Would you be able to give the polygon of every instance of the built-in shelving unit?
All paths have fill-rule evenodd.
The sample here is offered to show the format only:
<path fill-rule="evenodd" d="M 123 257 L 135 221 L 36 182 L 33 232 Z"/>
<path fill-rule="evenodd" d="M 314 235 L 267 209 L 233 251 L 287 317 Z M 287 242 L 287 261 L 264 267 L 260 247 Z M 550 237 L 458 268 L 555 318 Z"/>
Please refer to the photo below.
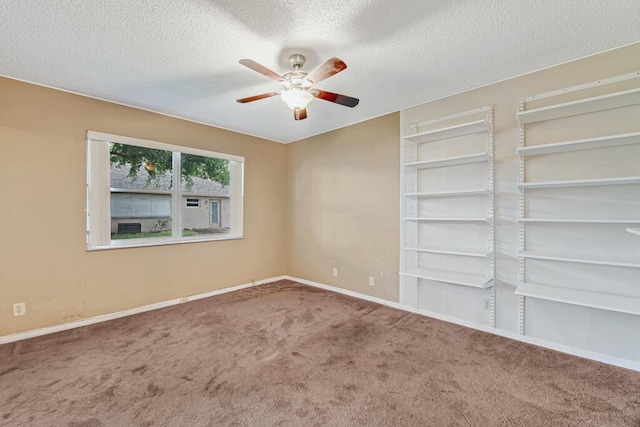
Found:
<path fill-rule="evenodd" d="M 636 262 L 623 262 L 612 260 L 600 260 L 575 257 L 569 257 L 546 254 L 529 251 L 525 251 L 518 254 L 518 257 L 528 259 L 533 259 L 554 261 L 563 262 L 577 263 L 598 265 L 619 267 L 640 268 L 640 261 Z"/>
<path fill-rule="evenodd" d="M 564 223 L 587 224 L 622 224 L 626 225 L 631 224 L 640 224 L 640 219 L 591 219 L 551 218 L 519 218 L 517 222 L 524 223 L 528 222 L 537 223 Z"/>
<path fill-rule="evenodd" d="M 521 147 L 516 150 L 520 157 L 543 155 L 583 150 L 613 147 L 636 144 L 640 143 L 640 132 L 630 133 L 569 141 L 546 144 L 535 145 L 527 147 Z"/>
<path fill-rule="evenodd" d="M 449 271 L 421 268 L 410 268 L 402 271 L 400 274 L 406 276 L 437 281 L 447 283 L 478 288 L 486 288 L 492 285 L 493 279 L 482 275 Z"/>
<path fill-rule="evenodd" d="M 608 203 L 603 195 L 610 191 L 607 186 L 637 186 L 640 196 L 640 176 L 613 176 L 605 178 L 526 182 L 526 159 L 535 156 L 551 156 L 555 154 L 597 149 L 605 150 L 610 148 L 640 144 L 640 133 L 637 128 L 631 133 L 613 132 L 609 135 L 540 144 L 527 145 L 526 125 L 535 123 L 539 126 L 545 126 L 544 122 L 554 120 L 555 129 L 563 123 L 559 119 L 586 114 L 597 114 L 602 111 L 640 105 L 640 88 L 612 91 L 603 95 L 587 96 L 568 102 L 562 102 L 531 109 L 526 109 L 530 102 L 550 102 L 568 94 L 575 96 L 595 89 L 602 90 L 614 83 L 631 83 L 639 81 L 640 72 L 528 97 L 521 100 L 517 118 L 520 124 L 520 137 L 517 151 L 520 161 L 520 177 L 519 242 L 519 284 L 515 292 L 520 298 L 520 333 L 525 334 L 525 298 L 533 298 L 630 314 L 640 315 L 640 292 L 629 294 L 629 287 L 620 287 L 614 277 L 628 277 L 629 269 L 640 269 L 640 245 L 637 251 L 616 253 L 615 249 L 607 253 L 603 251 L 592 251 L 600 256 L 576 256 L 567 249 L 567 242 L 563 241 L 556 253 L 527 249 L 527 225 L 533 223 L 559 223 L 558 232 L 570 223 L 585 230 L 583 236 L 597 238 L 620 232 L 622 228 L 640 224 L 640 216 L 635 216 L 638 211 L 623 204 L 615 211 L 616 217 L 592 219 L 582 217 L 582 211 L 567 211 L 567 204 L 554 212 L 554 199 L 546 199 L 545 214 L 550 218 L 532 218 L 527 215 L 527 198 L 535 196 L 527 190 L 551 189 L 555 188 L 562 192 L 578 187 L 593 187 L 589 194 L 594 206 Z M 527 260 L 544 261 L 534 266 L 541 269 L 547 261 L 567 264 L 567 268 L 579 269 L 583 278 L 589 276 L 581 265 L 594 265 L 608 267 L 597 271 L 611 274 L 611 279 L 605 276 L 589 289 L 580 289 L 581 283 L 567 283 L 562 286 L 548 283 L 532 283 L 527 281 Z M 628 232 L 640 235 L 640 228 L 626 228 Z M 538 270 L 536 277 L 545 280 L 544 270 Z M 556 276 L 563 272 L 555 267 L 549 270 Z M 615 276 L 619 269 L 626 269 L 627 275 Z M 604 168 L 612 175 L 618 172 L 614 167 Z M 582 247 L 580 253 L 590 253 L 589 247 Z M 546 247 L 553 247 L 553 241 L 544 243 Z M 615 131 L 612 124 L 608 130 Z M 600 290 L 595 293 L 591 288 Z M 572 170 L 581 170 L 575 166 Z"/>
<path fill-rule="evenodd" d="M 488 258 L 493 256 L 492 252 L 483 253 L 467 251 L 456 251 L 446 250 L 434 249 L 415 247 L 405 247 L 404 250 L 410 251 L 430 253 L 438 254 L 453 255 L 471 257 L 484 258 Z"/>
<path fill-rule="evenodd" d="M 441 285 L 486 289 L 490 298 L 490 324 L 495 327 L 495 292 L 493 284 L 495 272 L 494 238 L 494 192 L 493 147 L 493 106 L 488 106 L 410 125 L 412 129 L 402 136 L 402 214 L 401 269 L 400 302 L 418 308 L 421 297 L 429 298 L 429 284 L 435 282 Z M 481 227 L 473 230 L 484 230 L 488 236 L 487 241 L 479 248 L 476 242 L 459 242 L 459 247 L 437 239 L 432 241 L 429 234 L 434 229 L 422 227 L 436 227 L 445 234 L 453 227 Z M 459 185 L 463 188 L 451 188 L 450 181 L 444 188 L 441 181 L 429 179 L 425 174 L 438 172 L 454 176 L 452 167 L 456 167 L 456 173 L 477 178 L 475 186 Z M 442 212 L 448 213 L 450 204 L 456 205 L 460 213 L 442 217 Z M 438 215 L 421 211 L 427 206 L 436 210 Z M 486 211 L 479 212 L 478 206 L 486 206 Z M 483 300 L 478 300 L 477 307 L 483 308 Z M 436 249 L 445 244 L 448 249 Z"/>
<path fill-rule="evenodd" d="M 615 185 L 640 184 L 640 176 L 636 177 L 625 177 L 611 178 L 597 179 L 575 180 L 540 182 L 531 182 L 518 184 L 518 189 L 538 189 L 549 188 L 572 187 L 600 186 Z"/>
<path fill-rule="evenodd" d="M 427 142 L 432 142 L 444 139 L 449 139 L 472 134 L 486 132 L 487 128 L 486 121 L 483 119 L 469 122 L 447 127 L 414 134 L 412 135 L 405 136 L 405 140 L 418 143 Z"/>
<path fill-rule="evenodd" d="M 640 315 L 640 298 L 601 293 L 565 288 L 529 283 L 520 283 L 515 292 L 518 296 L 529 297 L 594 308 L 624 313 L 631 314 Z"/>
<path fill-rule="evenodd" d="M 407 217 L 403 219 L 406 221 L 413 221 L 436 222 L 457 222 L 480 223 L 486 223 L 492 221 L 492 218 L 453 218 L 445 217 L 441 218 L 427 217 L 417 217 L 413 218 L 411 217 Z"/>
<path fill-rule="evenodd" d="M 449 191 L 432 192 L 410 193 L 405 193 L 404 196 L 407 197 L 434 198 L 447 197 L 477 196 L 480 195 L 488 195 L 490 190 L 486 189 L 473 189 L 469 190 Z"/>
<path fill-rule="evenodd" d="M 618 92 L 549 106 L 530 110 L 522 110 L 518 112 L 517 119 L 522 125 L 568 117 L 584 114 L 640 104 L 640 88 Z"/>
<path fill-rule="evenodd" d="M 405 163 L 405 167 L 415 167 L 419 169 L 446 167 L 488 161 L 488 154 L 483 152 L 481 153 L 476 153 L 462 156 L 458 156 L 438 159 L 412 162 Z"/>

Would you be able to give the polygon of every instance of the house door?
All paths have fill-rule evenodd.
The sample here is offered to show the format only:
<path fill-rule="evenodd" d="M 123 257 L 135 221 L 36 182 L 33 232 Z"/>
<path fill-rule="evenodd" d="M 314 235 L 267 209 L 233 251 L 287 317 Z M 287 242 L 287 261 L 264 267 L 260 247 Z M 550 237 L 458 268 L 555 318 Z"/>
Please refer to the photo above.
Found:
<path fill-rule="evenodd" d="M 218 199 L 211 199 L 209 203 L 210 209 L 210 225 L 213 226 L 220 227 L 220 200 Z"/>

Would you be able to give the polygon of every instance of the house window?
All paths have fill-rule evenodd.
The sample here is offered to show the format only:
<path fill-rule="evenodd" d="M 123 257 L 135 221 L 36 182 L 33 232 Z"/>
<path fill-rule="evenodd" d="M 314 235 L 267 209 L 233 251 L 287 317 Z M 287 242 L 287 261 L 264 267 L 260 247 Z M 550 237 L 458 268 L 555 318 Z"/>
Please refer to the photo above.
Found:
<path fill-rule="evenodd" d="M 190 242 L 194 241 L 242 238 L 244 157 L 89 131 L 88 135 L 87 250 Z M 216 200 L 217 222 L 212 222 L 210 209 L 193 209 L 209 204 L 210 200 Z"/>
<path fill-rule="evenodd" d="M 185 205 L 186 207 L 191 208 L 199 208 L 200 206 L 200 199 L 184 199 L 187 201 Z"/>
<path fill-rule="evenodd" d="M 199 208 L 200 206 L 200 199 L 196 198 L 186 198 L 186 207 L 191 208 Z"/>

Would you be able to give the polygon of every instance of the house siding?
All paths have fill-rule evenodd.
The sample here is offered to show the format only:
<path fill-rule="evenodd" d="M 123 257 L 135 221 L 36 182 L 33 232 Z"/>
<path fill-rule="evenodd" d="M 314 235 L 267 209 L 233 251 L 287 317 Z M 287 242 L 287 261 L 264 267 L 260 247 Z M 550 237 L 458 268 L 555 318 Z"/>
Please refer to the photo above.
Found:
<path fill-rule="evenodd" d="M 170 208 L 171 195 L 152 195 L 141 193 L 119 193 L 111 193 L 112 208 L 111 227 L 111 234 L 117 234 L 119 224 L 139 223 L 141 227 L 141 232 L 146 233 L 159 230 L 159 221 L 165 219 L 170 220 L 162 229 L 171 230 L 171 215 L 164 208 L 160 210 L 163 214 L 157 215 L 154 206 L 160 205 L 159 199 L 163 199 Z M 182 199 L 181 206 L 183 229 L 192 229 L 225 228 L 230 227 L 230 200 L 228 196 L 203 195 L 184 195 Z M 137 207 L 137 212 L 133 207 L 134 203 L 130 203 L 132 207 L 128 209 L 121 200 L 114 204 L 117 199 L 126 200 L 126 196 L 138 197 L 141 201 L 149 200 L 149 209 Z M 220 224 L 216 226 L 210 222 L 210 200 L 216 200 L 220 202 L 219 214 Z M 201 202 L 198 207 L 186 207 L 186 199 L 197 199 Z M 147 213 L 142 215 L 139 213 Z"/>

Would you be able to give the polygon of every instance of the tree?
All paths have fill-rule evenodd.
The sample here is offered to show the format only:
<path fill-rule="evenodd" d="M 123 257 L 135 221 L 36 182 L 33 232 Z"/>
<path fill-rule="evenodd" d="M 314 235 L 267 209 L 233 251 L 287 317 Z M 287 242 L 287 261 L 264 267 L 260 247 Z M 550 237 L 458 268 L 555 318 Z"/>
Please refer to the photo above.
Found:
<path fill-rule="evenodd" d="M 172 152 L 168 151 L 117 143 L 112 143 L 110 150 L 110 160 L 112 166 L 129 166 L 128 176 L 134 181 L 137 177 L 141 164 L 148 173 L 148 182 L 156 180 L 165 173 L 172 170 Z M 226 186 L 230 183 L 229 165 L 228 160 L 181 153 L 181 168 L 182 178 L 187 189 L 191 189 L 194 177 L 212 180 Z"/>

